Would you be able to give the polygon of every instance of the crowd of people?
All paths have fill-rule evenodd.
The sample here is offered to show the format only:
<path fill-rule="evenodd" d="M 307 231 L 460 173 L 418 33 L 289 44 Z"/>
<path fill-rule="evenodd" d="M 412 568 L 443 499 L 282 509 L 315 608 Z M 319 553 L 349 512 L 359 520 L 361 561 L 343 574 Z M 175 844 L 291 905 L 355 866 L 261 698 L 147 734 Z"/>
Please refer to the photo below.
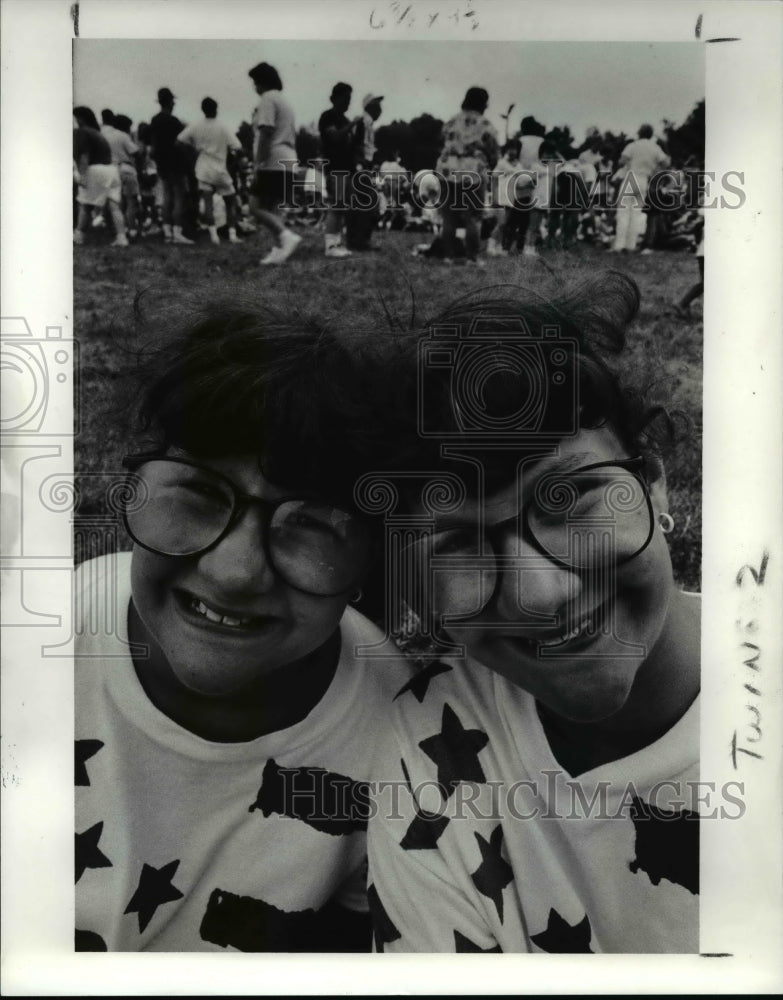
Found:
<path fill-rule="evenodd" d="M 344 81 L 335 82 L 318 123 L 319 157 L 298 163 L 296 119 L 277 69 L 261 62 L 248 73 L 259 99 L 252 116 L 252 146 L 244 147 L 235 133 L 218 118 L 218 103 L 209 96 L 202 101 L 203 120 L 186 127 L 174 114 L 176 96 L 165 86 L 158 91 L 159 112 L 133 129 L 129 117 L 103 109 L 101 126 L 90 108 L 74 108 L 75 243 L 84 243 L 91 226 L 112 225 L 115 235 L 113 246 L 125 246 L 141 237 L 162 235 L 166 242 L 190 246 L 203 228 L 215 244 L 224 236 L 233 243 L 262 226 L 274 241 L 262 264 L 283 264 L 302 242 L 296 229 L 309 224 L 323 233 L 324 256 L 338 260 L 375 249 L 374 233 L 388 229 L 430 232 L 433 239 L 412 252 L 443 260 L 483 264 L 485 258 L 517 253 L 534 258 L 542 247 L 568 248 L 583 242 L 616 252 L 647 253 L 665 249 L 697 250 L 704 222 L 689 196 L 688 174 L 698 163 L 673 164 L 650 125 L 644 124 L 616 161 L 598 136 L 589 134 L 573 159 L 561 156 L 534 115 L 522 117 L 518 131 L 503 143 L 486 114 L 490 95 L 481 87 L 469 87 L 459 111 L 442 126 L 441 153 L 431 170 L 405 171 L 398 150 L 377 148 L 374 126 L 382 114 L 384 95 L 365 93 L 359 114 L 349 115 L 354 89 Z M 647 192 L 666 187 L 666 207 Z"/>

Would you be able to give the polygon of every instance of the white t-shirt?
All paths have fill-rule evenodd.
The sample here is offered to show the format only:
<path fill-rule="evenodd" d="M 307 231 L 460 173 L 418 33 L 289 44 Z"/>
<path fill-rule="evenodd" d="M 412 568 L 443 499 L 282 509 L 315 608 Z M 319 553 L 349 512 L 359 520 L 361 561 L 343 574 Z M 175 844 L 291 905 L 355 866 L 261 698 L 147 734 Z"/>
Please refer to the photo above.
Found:
<path fill-rule="evenodd" d="M 652 174 L 669 163 L 669 158 L 654 140 L 647 138 L 639 138 L 626 145 L 622 153 L 622 159 L 625 163 L 629 172 L 633 173 L 638 182 L 648 181 Z"/>
<path fill-rule="evenodd" d="M 240 150 L 241 143 L 226 125 L 216 119 L 206 118 L 202 121 L 186 127 L 178 137 L 180 141 L 194 147 L 199 153 L 195 168 L 196 179 L 206 181 L 218 172 L 227 173 L 226 165 L 228 150 Z"/>
<path fill-rule="evenodd" d="M 192 734 L 164 715 L 149 701 L 136 675 L 128 648 L 127 615 L 130 597 L 130 553 L 89 560 L 77 570 L 76 709 L 76 910 L 77 950 L 140 951 L 301 951 L 312 915 L 333 898 L 354 910 L 366 910 L 365 879 L 367 780 L 372 776 L 380 729 L 388 714 L 387 701 L 410 671 L 400 656 L 377 660 L 357 658 L 354 647 L 383 641 L 379 630 L 349 607 L 341 623 L 342 651 L 334 679 L 323 698 L 304 719 L 289 728 L 242 743 L 213 743 Z"/>
<path fill-rule="evenodd" d="M 113 164 L 127 164 L 134 165 L 134 154 L 138 152 L 138 147 L 129 134 L 113 126 L 103 125 L 100 131 L 110 146 Z"/>
<path fill-rule="evenodd" d="M 634 754 L 571 778 L 553 756 L 531 695 L 473 660 L 437 662 L 408 684 L 394 702 L 392 744 L 383 757 L 398 761 L 396 805 L 379 789 L 369 832 L 370 900 L 375 920 L 375 948 L 392 952 L 698 952 L 698 793 L 689 782 L 698 781 L 699 699 L 663 738 Z"/>
<path fill-rule="evenodd" d="M 256 168 L 276 170 L 293 169 L 296 158 L 295 144 L 296 134 L 294 112 L 290 105 L 279 90 L 269 90 L 262 95 L 253 113 L 252 124 L 255 131 L 254 153 Z M 261 128 L 273 128 L 268 156 L 262 163 L 259 159 Z"/>

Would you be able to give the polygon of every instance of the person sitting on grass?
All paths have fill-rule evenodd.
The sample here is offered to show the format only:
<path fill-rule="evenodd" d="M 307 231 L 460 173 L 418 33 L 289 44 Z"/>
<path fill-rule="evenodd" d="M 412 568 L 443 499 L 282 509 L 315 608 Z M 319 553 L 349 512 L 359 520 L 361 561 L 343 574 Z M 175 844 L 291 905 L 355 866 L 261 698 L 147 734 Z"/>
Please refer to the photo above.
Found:
<path fill-rule="evenodd" d="M 204 201 L 204 216 L 212 243 L 218 245 L 220 241 L 215 222 L 213 199 L 215 194 L 221 195 L 224 200 L 229 242 L 242 243 L 236 232 L 236 191 L 227 167 L 228 151 L 237 152 L 241 150 L 240 142 L 227 126 L 217 120 L 217 102 L 207 96 L 200 105 L 205 117 L 201 122 L 186 127 L 179 135 L 179 141 L 194 148 L 198 153 L 195 165 L 195 177 Z"/>
<path fill-rule="evenodd" d="M 700 596 L 680 590 L 673 577 L 666 537 L 673 529 L 660 450 L 672 427 L 666 414 L 620 384 L 598 349 L 618 350 L 640 300 L 636 286 L 621 274 L 549 298 L 487 292 L 457 302 L 383 364 L 378 378 L 395 387 L 383 398 L 389 458 L 376 464 L 383 481 L 400 487 L 394 519 L 401 532 L 409 515 L 411 542 L 400 551 L 399 588 L 432 640 L 428 666 L 399 691 L 393 704 L 393 735 L 381 759 L 400 763 L 383 777 L 399 793 L 394 803 L 379 786 L 369 831 L 370 892 L 377 950 L 395 952 L 697 952 L 699 948 L 698 778 L 700 657 Z"/>
<path fill-rule="evenodd" d="M 373 531 L 352 503 L 354 446 L 363 431 L 351 353 L 314 322 L 232 305 L 209 307 L 151 359 L 138 410 L 142 452 L 128 456 L 120 501 L 133 552 L 111 553 L 81 564 L 76 579 L 76 949 L 94 951 L 358 951 L 370 948 L 366 892 L 367 787 L 384 706 L 409 669 L 370 621 L 352 607 L 372 559 Z M 381 661 L 361 655 L 368 645 L 387 655 Z"/>

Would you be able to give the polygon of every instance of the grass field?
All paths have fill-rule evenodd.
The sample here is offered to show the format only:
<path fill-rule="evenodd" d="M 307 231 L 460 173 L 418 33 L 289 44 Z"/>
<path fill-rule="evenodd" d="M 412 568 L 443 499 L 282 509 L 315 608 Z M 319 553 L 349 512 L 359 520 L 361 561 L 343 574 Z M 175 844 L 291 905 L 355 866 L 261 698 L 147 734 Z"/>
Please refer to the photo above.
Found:
<path fill-rule="evenodd" d="M 611 267 L 628 273 L 638 283 L 642 296 L 641 312 L 629 330 L 627 351 L 615 367 L 654 387 L 666 405 L 684 412 L 692 425 L 666 463 L 671 509 L 676 525 L 670 539 L 676 578 L 687 589 L 700 590 L 701 532 L 701 466 L 702 332 L 698 302 L 694 306 L 694 322 L 687 323 L 666 314 L 669 307 L 697 278 L 696 261 L 684 253 L 658 253 L 646 256 L 612 255 L 588 246 L 569 252 L 545 251 L 537 261 L 516 257 L 486 260 L 487 269 L 447 267 L 437 261 L 411 256 L 412 248 L 429 237 L 413 233 L 376 233 L 375 241 L 380 251 L 341 261 L 323 259 L 321 235 L 304 229 L 304 241 L 295 255 L 282 268 L 261 268 L 258 262 L 270 245 L 266 234 L 248 236 L 243 245 L 198 243 L 192 247 L 169 246 L 151 239 L 125 249 L 107 247 L 104 236 L 96 236 L 93 244 L 74 248 L 74 320 L 80 355 L 79 430 L 76 440 L 76 462 L 81 496 L 77 517 L 94 518 L 104 509 L 107 485 L 121 468 L 121 458 L 128 450 L 125 406 L 118 403 L 120 388 L 134 362 L 139 343 L 134 316 L 134 298 L 142 291 L 145 315 L 153 322 L 158 309 L 190 305 L 195 295 L 224 297 L 249 291 L 282 299 L 354 326 L 366 323 L 373 335 L 384 336 L 384 306 L 409 320 L 412 297 L 420 320 L 436 313 L 439 308 L 471 290 L 498 283 L 522 284 L 537 290 Z"/>

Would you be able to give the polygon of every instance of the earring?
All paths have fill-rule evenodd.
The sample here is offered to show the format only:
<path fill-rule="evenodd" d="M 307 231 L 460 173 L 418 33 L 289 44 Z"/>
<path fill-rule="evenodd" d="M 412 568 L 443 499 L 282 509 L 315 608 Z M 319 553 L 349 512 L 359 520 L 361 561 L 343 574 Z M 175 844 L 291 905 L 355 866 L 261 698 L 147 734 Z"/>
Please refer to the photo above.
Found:
<path fill-rule="evenodd" d="M 668 534 L 672 532 L 675 524 L 674 520 L 668 512 L 661 512 L 658 517 L 659 526 L 664 534 Z"/>
<path fill-rule="evenodd" d="M 363 592 L 361 588 L 357 588 L 356 590 L 349 600 L 353 604 L 357 603 L 361 600 L 363 596 Z"/>

